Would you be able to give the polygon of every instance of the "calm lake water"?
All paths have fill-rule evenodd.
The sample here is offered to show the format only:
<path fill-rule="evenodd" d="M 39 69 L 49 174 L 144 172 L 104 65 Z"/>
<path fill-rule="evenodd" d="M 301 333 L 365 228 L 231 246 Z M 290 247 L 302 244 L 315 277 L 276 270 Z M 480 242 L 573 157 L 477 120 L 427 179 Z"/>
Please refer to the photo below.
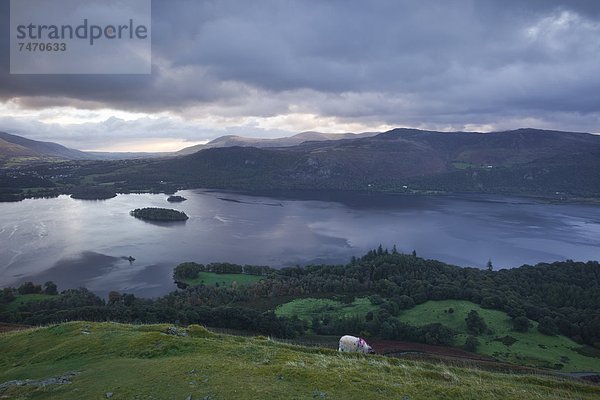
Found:
<path fill-rule="evenodd" d="M 496 268 L 507 268 L 546 261 L 570 259 L 587 261 L 600 259 L 600 207 L 589 205 L 548 205 L 525 199 L 497 197 L 409 197 L 374 195 L 330 195 L 317 200 L 298 200 L 196 190 L 178 192 L 188 200 L 182 203 L 169 204 L 165 195 L 133 194 L 102 201 L 75 200 L 66 196 L 50 199 L 31 199 L 16 203 L 0 203 L 0 286 L 16 285 L 28 279 L 41 283 L 51 279 L 61 288 L 85 286 L 102 296 L 112 289 L 148 297 L 164 294 L 174 289 L 171 276 L 173 267 L 186 260 L 204 263 L 222 261 L 278 267 L 319 262 L 344 263 L 381 244 L 390 249 L 395 243 L 400 251 L 409 252 L 415 249 L 420 257 L 433 258 L 463 266 L 484 267 L 489 258 Z M 182 223 L 149 223 L 130 217 L 129 210 L 142 207 L 163 207 L 179 209 L 187 213 L 190 219 Z M 128 256 L 136 259 L 131 265 Z"/>

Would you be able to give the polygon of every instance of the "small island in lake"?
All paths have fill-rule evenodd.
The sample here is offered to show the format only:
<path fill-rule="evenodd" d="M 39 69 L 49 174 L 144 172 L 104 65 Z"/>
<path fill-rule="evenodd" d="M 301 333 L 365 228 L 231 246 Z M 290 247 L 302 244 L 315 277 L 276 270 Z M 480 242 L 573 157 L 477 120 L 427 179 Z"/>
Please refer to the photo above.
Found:
<path fill-rule="evenodd" d="M 168 202 L 182 202 L 186 200 L 188 200 L 187 199 L 181 196 L 177 195 L 171 195 L 173 196 L 169 196 L 167 199 Z"/>
<path fill-rule="evenodd" d="M 146 208 L 136 209 L 130 212 L 130 215 L 140 219 L 152 221 L 184 221 L 189 218 L 184 212 L 176 210 L 170 209 L 148 207 L 150 208 Z"/>

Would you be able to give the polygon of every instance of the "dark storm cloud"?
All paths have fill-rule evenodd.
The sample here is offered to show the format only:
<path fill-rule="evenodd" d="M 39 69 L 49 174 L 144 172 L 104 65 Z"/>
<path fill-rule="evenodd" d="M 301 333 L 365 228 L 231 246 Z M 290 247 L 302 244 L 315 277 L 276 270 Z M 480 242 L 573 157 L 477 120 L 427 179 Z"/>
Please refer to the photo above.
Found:
<path fill-rule="evenodd" d="M 0 99 L 18 98 L 22 105 L 32 107 L 66 104 L 148 111 L 168 110 L 178 112 L 187 107 L 207 105 L 225 114 L 269 116 L 285 113 L 292 107 L 301 112 L 359 120 L 376 120 L 391 124 L 479 124 L 533 118 L 556 123 L 560 128 L 575 115 L 588 116 L 586 130 L 594 130 L 600 99 L 600 1 L 521 0 L 393 1 L 167 1 L 153 0 L 153 73 L 149 76 L 20 76 L 8 74 L 8 60 L 3 59 L 0 75 Z M 1 21 L 5 33 L 0 42 L 3 54 L 7 54 L 8 2 L 4 0 Z"/>

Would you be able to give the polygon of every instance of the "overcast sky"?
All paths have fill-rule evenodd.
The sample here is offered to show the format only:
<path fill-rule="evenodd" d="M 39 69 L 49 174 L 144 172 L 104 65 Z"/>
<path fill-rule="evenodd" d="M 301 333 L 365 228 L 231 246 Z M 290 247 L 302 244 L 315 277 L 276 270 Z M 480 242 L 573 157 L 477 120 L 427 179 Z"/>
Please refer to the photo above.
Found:
<path fill-rule="evenodd" d="M 281 137 L 308 130 L 331 132 L 383 131 L 397 126 L 442 130 L 501 130 L 529 127 L 600 133 L 600 0 L 494 0 L 286 1 L 246 1 L 152 0 L 152 75 L 9 75 L 9 1 L 1 0 L 0 130 L 39 140 L 49 140 L 84 150 L 173 150 L 228 134 L 257 137 Z"/>

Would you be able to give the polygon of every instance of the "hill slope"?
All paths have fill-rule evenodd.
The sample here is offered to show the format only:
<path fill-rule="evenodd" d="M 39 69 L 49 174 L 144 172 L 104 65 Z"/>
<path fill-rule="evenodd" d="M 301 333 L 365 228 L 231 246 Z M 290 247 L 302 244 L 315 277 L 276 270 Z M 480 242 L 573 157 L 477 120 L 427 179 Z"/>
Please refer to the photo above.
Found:
<path fill-rule="evenodd" d="M 67 166 L 33 166 L 19 171 L 19 175 L 45 179 L 57 186 L 50 194 L 68 193 L 72 186 L 95 186 L 110 187 L 112 192 L 161 191 L 200 187 L 233 190 L 267 191 L 278 190 L 342 190 L 387 192 L 403 194 L 476 193 L 537 196 L 554 201 L 600 201 L 600 135 L 529 129 L 494 133 L 438 132 L 409 129 L 395 129 L 372 137 L 304 142 L 296 146 L 259 148 L 250 146 L 216 147 L 177 157 L 137 160 L 107 161 L 92 163 L 74 161 Z M 27 186 L 27 181 L 17 186 L 13 180 L 8 189 L 18 189 L 18 194 L 12 192 L 7 195 L 18 199 L 26 197 L 23 189 L 38 188 L 43 185 Z M 40 192 L 35 195 L 49 195 L 48 191 Z"/>
<path fill-rule="evenodd" d="M 32 140 L 21 136 L 11 134 L 4 132 L 0 132 L 0 166 L 3 163 L 12 163 L 23 164 L 28 162 L 32 162 L 64 160 L 126 160 L 164 157 L 172 155 L 172 153 L 123 152 L 86 152 L 68 148 L 57 143 Z"/>
<path fill-rule="evenodd" d="M 99 398 L 211 399 L 228 398 L 245 399 L 272 398 L 285 399 L 302 398 L 385 399 L 406 397 L 411 399 L 515 399 L 532 398 L 561 399 L 568 398 L 591 399 L 600 396 L 600 387 L 548 376 L 518 375 L 486 372 L 382 357 L 341 354 L 331 350 L 286 345 L 259 338 L 244 338 L 213 334 L 198 325 L 166 334 L 169 325 L 136 326 L 107 323 L 76 322 L 0 335 L 0 383 L 0 394 L 13 398 L 55 398 L 66 399 Z"/>
<path fill-rule="evenodd" d="M 0 139 L 0 157 L 7 157 L 5 158 L 14 157 L 29 157 L 37 155 L 37 153 L 28 148 L 18 144 L 13 143 L 4 139 Z"/>
<path fill-rule="evenodd" d="M 0 161 L 9 161 L 18 158 L 26 157 L 28 159 L 39 160 L 39 161 L 56 159 L 71 160 L 82 160 L 93 159 L 94 157 L 82 151 L 71 149 L 55 143 L 38 141 L 25 138 L 20 136 L 14 135 L 4 132 L 0 132 Z"/>
<path fill-rule="evenodd" d="M 304 132 L 288 137 L 270 139 L 260 138 L 252 138 L 235 135 L 228 135 L 219 137 L 205 144 L 192 146 L 183 149 L 175 153 L 177 155 L 187 155 L 195 153 L 201 150 L 213 148 L 232 147 L 236 146 L 243 147 L 255 147 L 259 148 L 278 147 L 288 147 L 298 145 L 304 142 L 311 141 L 324 141 L 344 139 L 355 139 L 363 137 L 369 137 L 378 134 L 377 132 L 368 132 L 355 134 L 353 133 L 325 133 L 309 131 Z"/>
<path fill-rule="evenodd" d="M 471 302 L 459 300 L 444 300 L 440 301 L 429 301 L 402 312 L 398 319 L 411 325 L 420 326 L 432 323 L 440 323 L 453 329 L 457 334 L 453 344 L 458 347 L 463 345 L 469 334 L 465 320 L 469 311 L 476 310 L 486 323 L 489 331 L 477 336 L 480 343 L 477 349 L 477 353 L 493 357 L 498 360 L 523 365 L 533 365 L 552 369 L 560 368 L 562 372 L 595 371 L 600 368 L 600 359 L 584 356 L 576 351 L 581 346 L 575 342 L 561 335 L 551 336 L 540 334 L 537 329 L 538 323 L 530 320 L 531 328 L 526 332 L 516 332 L 513 328 L 510 317 L 502 311 L 485 309 Z M 503 343 L 502 338 L 508 339 Z M 449 313 L 449 308 L 454 311 Z"/>
<path fill-rule="evenodd" d="M 600 197 L 600 175 L 596 173 L 600 166 L 600 135 L 528 129 L 483 134 L 462 132 L 448 133 L 403 129 L 396 129 L 371 137 L 325 141 L 309 141 L 296 146 L 280 148 L 231 147 L 207 149 L 194 154 L 151 164 L 141 168 L 133 179 L 151 176 L 161 180 L 185 185 L 234 189 L 313 189 L 370 190 L 404 192 L 470 192 L 548 195 L 563 194 L 592 197 Z M 113 180 L 122 180 L 122 175 Z"/>

